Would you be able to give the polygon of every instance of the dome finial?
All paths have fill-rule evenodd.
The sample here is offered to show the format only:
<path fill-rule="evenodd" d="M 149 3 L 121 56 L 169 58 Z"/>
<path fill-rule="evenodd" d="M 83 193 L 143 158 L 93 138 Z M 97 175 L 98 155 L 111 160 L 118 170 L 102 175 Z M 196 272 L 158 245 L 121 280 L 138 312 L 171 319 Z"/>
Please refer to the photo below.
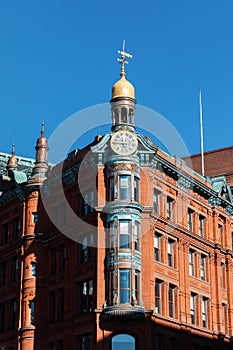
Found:
<path fill-rule="evenodd" d="M 12 146 L 12 150 L 11 153 L 13 157 L 15 154 L 15 144 L 13 142 Z"/>
<path fill-rule="evenodd" d="M 121 66 L 121 71 L 120 75 L 121 77 L 126 76 L 125 69 L 125 64 L 128 64 L 128 61 L 126 61 L 126 56 L 127 58 L 131 58 L 134 57 L 130 54 L 126 52 L 125 51 L 125 40 L 123 40 L 122 51 L 118 50 L 118 52 L 121 56 L 121 59 L 118 58 L 117 60 L 120 62 Z"/>
<path fill-rule="evenodd" d="M 42 120 L 42 125 L 41 132 L 41 136 L 44 136 L 45 132 L 44 126 L 45 126 L 44 120 Z"/>

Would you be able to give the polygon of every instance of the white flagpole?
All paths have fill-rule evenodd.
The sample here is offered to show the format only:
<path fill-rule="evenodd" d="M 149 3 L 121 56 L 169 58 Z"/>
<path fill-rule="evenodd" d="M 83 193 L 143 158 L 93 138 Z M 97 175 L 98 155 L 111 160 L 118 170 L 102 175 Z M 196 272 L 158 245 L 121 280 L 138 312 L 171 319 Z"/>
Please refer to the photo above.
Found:
<path fill-rule="evenodd" d="M 201 162 L 202 176 L 205 176 L 204 163 L 204 146 L 203 129 L 203 118 L 202 101 L 202 93 L 200 88 L 199 93 L 199 99 L 200 117 L 200 132 L 201 150 Z"/>

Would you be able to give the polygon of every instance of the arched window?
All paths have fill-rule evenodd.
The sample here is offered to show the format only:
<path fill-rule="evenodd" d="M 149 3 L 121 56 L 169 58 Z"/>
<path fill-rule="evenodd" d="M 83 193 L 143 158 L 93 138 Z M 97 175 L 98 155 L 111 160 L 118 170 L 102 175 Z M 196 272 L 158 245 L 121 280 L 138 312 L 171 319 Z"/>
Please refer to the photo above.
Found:
<path fill-rule="evenodd" d="M 112 338 L 112 345 L 111 350 L 123 350 L 121 349 L 128 350 L 135 350 L 135 340 L 133 336 L 126 334 L 118 334 Z"/>

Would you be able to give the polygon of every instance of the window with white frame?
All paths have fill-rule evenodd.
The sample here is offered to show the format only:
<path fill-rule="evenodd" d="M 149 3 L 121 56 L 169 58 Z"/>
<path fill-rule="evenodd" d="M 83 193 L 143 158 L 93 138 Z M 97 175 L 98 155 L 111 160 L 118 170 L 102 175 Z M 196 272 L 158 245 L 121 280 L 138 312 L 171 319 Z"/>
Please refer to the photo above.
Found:
<path fill-rule="evenodd" d="M 172 239 L 168 239 L 167 244 L 167 253 L 168 265 L 171 267 L 175 266 L 174 265 L 174 241 Z"/>
<path fill-rule="evenodd" d="M 199 235 L 202 237 L 204 237 L 204 220 L 205 220 L 204 216 L 200 215 L 199 216 Z"/>
<path fill-rule="evenodd" d="M 156 231 L 154 234 L 154 260 L 156 261 L 160 261 L 160 247 L 161 235 L 159 235 Z"/>
<path fill-rule="evenodd" d="M 188 256 L 189 262 L 189 274 L 190 276 L 194 276 L 195 274 L 195 263 L 194 265 L 195 251 L 191 249 L 190 248 Z"/>
<path fill-rule="evenodd" d="M 120 230 L 120 247 L 121 249 L 125 249 L 130 248 L 130 244 L 131 240 L 130 233 L 131 229 L 130 231 L 131 221 L 129 220 L 120 220 L 119 224 Z"/>
<path fill-rule="evenodd" d="M 204 282 L 206 279 L 206 259 L 207 259 L 205 255 L 201 254 L 200 259 L 200 277 Z"/>
<path fill-rule="evenodd" d="M 208 325 L 207 320 L 208 314 L 207 310 L 208 312 L 208 298 L 204 297 L 202 297 L 202 326 L 206 328 Z"/>
<path fill-rule="evenodd" d="M 192 324 L 196 324 L 196 295 L 195 293 L 191 293 L 190 296 L 190 312 L 191 322 Z"/>

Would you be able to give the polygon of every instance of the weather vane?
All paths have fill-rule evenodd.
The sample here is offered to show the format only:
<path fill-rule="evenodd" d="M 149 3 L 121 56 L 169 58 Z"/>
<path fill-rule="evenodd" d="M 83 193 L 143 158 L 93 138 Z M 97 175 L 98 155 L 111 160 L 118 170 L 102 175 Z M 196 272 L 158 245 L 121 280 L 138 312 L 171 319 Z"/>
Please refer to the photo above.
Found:
<path fill-rule="evenodd" d="M 133 56 L 130 54 L 126 52 L 125 51 L 125 39 L 123 42 L 122 51 L 118 50 L 118 52 L 121 56 L 121 60 L 120 58 L 116 59 L 120 62 L 121 66 L 121 75 L 125 75 L 125 71 L 124 66 L 126 64 L 128 64 L 128 60 L 127 62 L 126 57 L 128 58 L 132 58 Z"/>

